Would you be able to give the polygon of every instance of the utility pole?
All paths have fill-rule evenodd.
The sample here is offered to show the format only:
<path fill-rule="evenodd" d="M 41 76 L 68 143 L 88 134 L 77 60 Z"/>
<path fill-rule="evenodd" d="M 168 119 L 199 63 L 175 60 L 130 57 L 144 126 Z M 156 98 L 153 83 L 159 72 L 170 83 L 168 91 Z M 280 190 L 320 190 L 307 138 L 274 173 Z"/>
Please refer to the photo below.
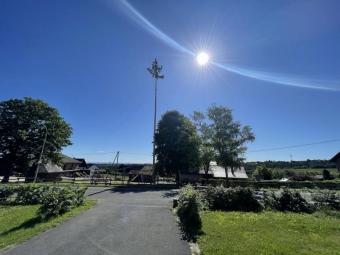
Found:
<path fill-rule="evenodd" d="M 44 123 L 43 125 L 42 123 L 42 127 L 43 126 L 45 130 L 45 134 L 43 143 L 39 158 L 36 169 L 34 179 L 34 184 L 37 180 L 38 173 L 39 171 L 39 166 L 41 162 L 42 164 L 42 158 L 46 142 L 47 138 L 47 128 Z"/>
<path fill-rule="evenodd" d="M 152 63 L 152 64 L 151 68 L 147 68 L 147 69 L 154 79 L 155 88 L 154 97 L 154 112 L 153 139 L 153 169 L 155 172 L 155 137 L 156 127 L 157 109 L 157 83 L 158 79 L 163 79 L 164 77 L 165 76 L 160 74 L 160 73 L 162 69 L 162 66 L 159 66 L 156 58 Z"/>

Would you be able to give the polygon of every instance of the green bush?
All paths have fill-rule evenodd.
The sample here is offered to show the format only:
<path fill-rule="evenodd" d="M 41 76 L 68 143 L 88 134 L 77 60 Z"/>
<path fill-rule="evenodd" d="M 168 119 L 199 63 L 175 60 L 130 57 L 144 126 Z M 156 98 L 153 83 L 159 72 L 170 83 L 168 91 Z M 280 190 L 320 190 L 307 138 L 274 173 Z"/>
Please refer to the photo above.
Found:
<path fill-rule="evenodd" d="M 0 204 L 8 204 L 10 201 L 11 196 L 15 193 L 15 189 L 13 187 L 5 185 L 1 186 L 0 187 Z"/>
<path fill-rule="evenodd" d="M 233 211 L 255 211 L 255 212 L 263 210 L 261 203 L 257 199 L 253 190 L 249 188 L 235 187 L 237 188 L 226 188 L 221 186 L 217 187 L 213 187 L 209 186 L 204 193 L 204 198 L 207 202 L 208 208 L 212 210 Z"/>
<path fill-rule="evenodd" d="M 313 194 L 313 199 L 316 203 L 316 206 L 320 209 L 340 210 L 340 195 L 335 192 L 329 191 L 323 191 L 325 192 L 320 192 Z"/>
<path fill-rule="evenodd" d="M 329 170 L 325 169 L 324 169 L 322 173 L 324 181 L 325 180 L 333 180 L 334 178 L 331 174 Z"/>
<path fill-rule="evenodd" d="M 199 192 L 194 189 L 191 185 L 187 185 L 180 190 L 178 201 L 177 211 L 181 224 L 181 226 L 186 238 L 190 239 L 194 239 L 196 235 L 200 232 L 202 225 L 201 219 L 199 213 L 201 207 L 200 200 L 200 196 Z"/>
<path fill-rule="evenodd" d="M 49 188 L 49 186 L 45 185 L 27 185 L 23 186 L 18 186 L 15 191 L 17 195 L 14 202 L 15 204 L 28 205 L 35 204 L 39 204 L 42 202 L 42 198 Z"/>
<path fill-rule="evenodd" d="M 272 170 L 269 169 L 264 166 L 257 166 L 255 171 L 253 175 L 253 178 L 254 176 L 256 180 L 272 180 L 273 178 L 273 174 Z"/>
<path fill-rule="evenodd" d="M 298 212 L 296 213 L 302 212 L 311 213 L 315 211 L 315 207 L 310 204 L 303 198 L 299 192 L 293 192 L 288 189 L 284 189 L 279 195 L 277 195 L 273 192 L 269 193 L 266 194 L 264 199 L 265 201 L 265 205 L 268 209 L 272 209 L 280 211 L 285 211 Z"/>
<path fill-rule="evenodd" d="M 84 203 L 85 198 L 84 195 L 87 188 L 81 188 L 77 186 L 53 186 L 42 196 L 42 204 L 38 212 L 39 216 L 44 219 L 60 215 Z"/>

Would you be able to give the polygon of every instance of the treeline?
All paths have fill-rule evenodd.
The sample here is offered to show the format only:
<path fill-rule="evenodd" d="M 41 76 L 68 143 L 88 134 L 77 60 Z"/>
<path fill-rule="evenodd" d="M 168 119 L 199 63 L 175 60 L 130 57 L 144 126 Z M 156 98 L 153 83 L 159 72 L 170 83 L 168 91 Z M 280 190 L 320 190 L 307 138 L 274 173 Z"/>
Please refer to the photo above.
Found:
<path fill-rule="evenodd" d="M 328 168 L 334 168 L 336 167 L 335 163 L 331 162 L 328 160 L 312 160 L 306 159 L 308 160 L 298 161 L 264 161 L 246 162 L 245 165 L 245 169 L 249 171 L 255 170 L 257 166 L 264 166 L 268 168 L 277 168 L 282 169 L 293 168 L 297 169 L 316 168 L 321 168 L 319 169 Z"/>

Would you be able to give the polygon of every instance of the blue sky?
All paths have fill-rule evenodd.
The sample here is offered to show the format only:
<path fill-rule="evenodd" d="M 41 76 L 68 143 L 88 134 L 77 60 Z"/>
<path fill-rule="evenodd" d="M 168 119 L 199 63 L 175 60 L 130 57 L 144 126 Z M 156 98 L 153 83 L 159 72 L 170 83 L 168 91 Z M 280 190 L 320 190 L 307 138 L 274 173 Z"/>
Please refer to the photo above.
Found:
<path fill-rule="evenodd" d="M 260 149 L 310 143 L 340 138 L 339 130 L 340 88 L 340 30 L 339 1 L 158 1 L 128 1 L 130 5 L 156 28 L 168 37 L 164 40 L 128 9 L 122 0 L 81 0 L 35 1 L 3 0 L 0 4 L 0 100 L 29 96 L 42 99 L 58 109 L 67 122 L 73 127 L 72 145 L 64 150 L 67 154 L 85 158 L 89 161 L 112 161 L 115 151 L 121 151 L 120 160 L 124 162 L 151 162 L 153 103 L 153 82 L 146 70 L 155 56 L 163 66 L 165 77 L 159 84 L 159 116 L 166 111 L 176 109 L 188 116 L 195 110 L 203 111 L 213 103 L 233 108 L 235 119 L 251 126 L 256 134 L 256 141 L 248 146 L 247 160 L 290 160 L 290 153 L 294 159 L 329 158 L 340 150 L 340 141 L 277 151 L 251 152 Z M 169 38 L 194 53 L 203 49 L 211 55 L 212 61 L 241 69 L 242 75 L 227 71 L 211 64 L 203 68 L 197 65 L 194 58 L 169 43 Z M 293 80 L 295 85 L 321 87 L 317 89 L 286 86 Z M 277 82 L 263 81 L 259 75 L 264 75 Z"/>

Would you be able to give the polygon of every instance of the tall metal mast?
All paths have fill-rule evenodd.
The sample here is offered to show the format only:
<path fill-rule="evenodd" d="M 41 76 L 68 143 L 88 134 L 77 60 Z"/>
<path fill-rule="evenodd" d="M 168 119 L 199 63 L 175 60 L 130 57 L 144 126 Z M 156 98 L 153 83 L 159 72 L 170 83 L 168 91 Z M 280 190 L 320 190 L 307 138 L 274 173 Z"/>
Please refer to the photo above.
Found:
<path fill-rule="evenodd" d="M 152 63 L 152 64 L 151 68 L 147 68 L 147 69 L 154 79 L 155 86 L 154 101 L 154 112 L 153 139 L 153 168 L 155 171 L 155 137 L 156 127 L 157 109 L 157 83 L 158 79 L 163 79 L 164 77 L 165 76 L 160 74 L 160 73 L 162 69 L 162 66 L 159 66 L 156 58 Z"/>

